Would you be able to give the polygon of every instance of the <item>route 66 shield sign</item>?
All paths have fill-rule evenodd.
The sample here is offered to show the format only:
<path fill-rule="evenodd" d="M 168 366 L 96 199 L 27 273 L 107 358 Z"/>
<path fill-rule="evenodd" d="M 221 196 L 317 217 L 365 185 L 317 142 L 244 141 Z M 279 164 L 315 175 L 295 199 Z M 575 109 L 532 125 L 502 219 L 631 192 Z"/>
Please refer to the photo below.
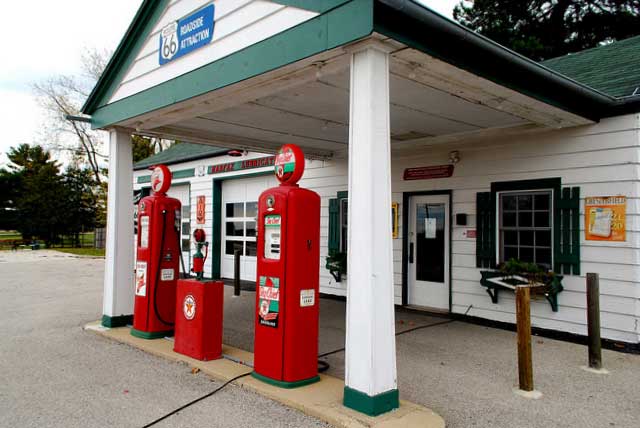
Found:
<path fill-rule="evenodd" d="M 178 22 L 173 22 L 165 26 L 161 31 L 161 40 L 160 53 L 161 57 L 164 61 L 168 61 L 172 59 L 178 50 L 178 37 L 177 33 L 178 27 Z"/>

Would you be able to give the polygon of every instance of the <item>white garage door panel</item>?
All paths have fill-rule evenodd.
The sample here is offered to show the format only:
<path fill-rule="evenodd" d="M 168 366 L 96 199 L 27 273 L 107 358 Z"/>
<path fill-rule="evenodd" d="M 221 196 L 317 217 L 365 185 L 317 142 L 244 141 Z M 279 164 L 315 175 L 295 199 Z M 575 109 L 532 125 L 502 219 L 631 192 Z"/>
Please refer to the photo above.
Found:
<path fill-rule="evenodd" d="M 222 188 L 222 223 L 221 274 L 223 278 L 233 278 L 234 270 L 234 250 L 241 251 L 240 267 L 242 280 L 256 281 L 256 236 L 257 226 L 256 222 L 257 212 L 257 203 L 259 196 L 265 189 L 276 186 L 277 182 L 273 175 L 265 175 L 267 176 L 224 181 Z"/>

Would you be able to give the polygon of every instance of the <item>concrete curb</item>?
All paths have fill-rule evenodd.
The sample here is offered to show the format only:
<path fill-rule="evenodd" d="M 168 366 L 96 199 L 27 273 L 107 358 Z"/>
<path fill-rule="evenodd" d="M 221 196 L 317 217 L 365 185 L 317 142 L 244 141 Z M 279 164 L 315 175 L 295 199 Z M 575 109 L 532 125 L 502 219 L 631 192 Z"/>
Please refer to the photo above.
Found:
<path fill-rule="evenodd" d="M 320 374 L 321 382 L 294 389 L 282 389 L 262 382 L 249 376 L 236 380 L 235 384 L 293 408 L 337 427 L 349 428 L 370 427 L 382 428 L 405 427 L 445 428 L 445 422 L 439 415 L 422 406 L 402 400 L 399 409 L 376 417 L 370 417 L 347 408 L 342 405 L 344 382 L 338 378 Z M 174 352 L 172 342 L 164 339 L 148 340 L 137 338 L 130 335 L 128 326 L 110 329 L 102 326 L 96 321 L 85 326 L 85 330 L 134 347 L 154 355 L 174 361 L 186 363 L 218 381 L 225 382 L 235 377 L 252 371 L 250 367 L 225 359 L 210 361 L 200 361 Z M 252 353 L 228 346 L 223 345 L 223 353 L 243 362 L 251 363 L 253 359 Z"/>

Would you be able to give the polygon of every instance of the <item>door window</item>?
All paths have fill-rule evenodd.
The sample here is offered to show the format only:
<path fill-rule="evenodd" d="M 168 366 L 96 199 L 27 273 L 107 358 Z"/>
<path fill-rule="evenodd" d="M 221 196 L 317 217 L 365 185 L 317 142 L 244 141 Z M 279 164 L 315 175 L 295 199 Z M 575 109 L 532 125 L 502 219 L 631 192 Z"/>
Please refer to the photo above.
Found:
<path fill-rule="evenodd" d="M 438 203 L 432 204 L 418 203 L 416 206 L 416 223 L 415 227 L 416 233 L 416 252 L 415 256 L 416 270 L 416 280 L 420 281 L 445 283 L 445 204 Z"/>

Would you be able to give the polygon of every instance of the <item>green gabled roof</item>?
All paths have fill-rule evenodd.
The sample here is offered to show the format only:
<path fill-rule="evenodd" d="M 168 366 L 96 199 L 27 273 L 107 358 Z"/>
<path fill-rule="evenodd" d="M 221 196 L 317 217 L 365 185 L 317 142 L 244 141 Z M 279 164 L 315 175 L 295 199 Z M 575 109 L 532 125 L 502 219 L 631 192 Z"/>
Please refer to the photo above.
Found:
<path fill-rule="evenodd" d="M 223 155 L 227 153 L 229 149 L 201 144 L 183 143 L 179 143 L 163 151 L 137 162 L 134 166 L 134 170 L 141 170 L 157 164 L 163 164 L 168 165 L 183 162 L 191 161 L 210 157 Z"/>
<path fill-rule="evenodd" d="M 640 86 L 640 36 L 636 36 L 606 45 L 551 59 L 541 62 L 541 64 L 555 71 L 609 95 L 616 97 L 623 97 L 632 95 Z"/>

